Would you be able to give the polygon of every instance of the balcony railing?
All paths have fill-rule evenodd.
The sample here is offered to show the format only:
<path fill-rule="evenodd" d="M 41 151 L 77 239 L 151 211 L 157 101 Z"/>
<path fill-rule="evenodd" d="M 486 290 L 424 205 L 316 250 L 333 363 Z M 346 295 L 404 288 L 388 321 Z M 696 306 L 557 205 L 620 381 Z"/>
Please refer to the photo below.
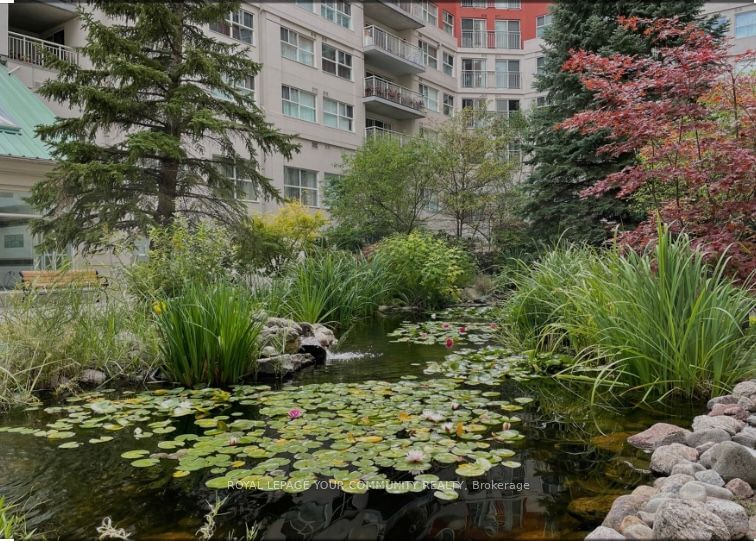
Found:
<path fill-rule="evenodd" d="M 47 55 L 52 55 L 61 60 L 73 63 L 78 63 L 78 53 L 75 49 L 66 46 L 13 32 L 8 32 L 9 45 L 8 50 L 8 57 L 15 60 L 41 66 L 47 65 Z"/>
<path fill-rule="evenodd" d="M 365 128 L 365 133 L 366 139 L 381 137 L 388 137 L 399 140 L 400 144 L 404 144 L 405 140 L 408 136 L 403 133 L 374 126 Z"/>
<path fill-rule="evenodd" d="M 462 88 L 486 88 L 509 89 L 517 89 L 521 88 L 521 75 L 519 72 L 475 71 L 462 71 Z"/>
<path fill-rule="evenodd" d="M 375 26 L 371 25 L 364 28 L 364 47 L 374 46 L 384 51 L 394 55 L 418 66 L 424 68 L 421 50 L 398 37 L 383 30 Z"/>
<path fill-rule="evenodd" d="M 378 97 L 386 100 L 415 110 L 420 112 L 424 112 L 424 100 L 421 94 L 376 76 L 365 77 L 365 97 Z"/>
<path fill-rule="evenodd" d="M 416 18 L 422 18 L 421 7 L 419 3 L 410 1 L 394 0 L 384 0 L 386 4 L 391 4 L 406 12 Z"/>
<path fill-rule="evenodd" d="M 462 31 L 462 37 L 461 46 L 467 48 L 505 49 L 522 49 L 520 32 L 496 31 Z"/>

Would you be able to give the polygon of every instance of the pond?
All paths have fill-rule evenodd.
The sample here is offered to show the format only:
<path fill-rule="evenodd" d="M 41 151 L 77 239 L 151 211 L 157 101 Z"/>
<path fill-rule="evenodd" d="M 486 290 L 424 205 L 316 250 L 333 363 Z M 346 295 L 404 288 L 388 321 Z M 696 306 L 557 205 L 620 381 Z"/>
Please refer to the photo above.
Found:
<path fill-rule="evenodd" d="M 52 404 L 53 409 L 14 410 L 0 416 L 0 494 L 13 498 L 31 497 L 28 527 L 63 538 L 92 538 L 105 516 L 138 539 L 194 539 L 211 502 L 227 497 L 215 521 L 217 538 L 243 537 L 247 526 L 259 525 L 258 539 L 425 539 L 444 540 L 582 538 L 602 517 L 613 497 L 649 480 L 648 457 L 624 444 L 625 438 L 657 421 L 687 423 L 703 405 L 678 403 L 673 411 L 643 410 L 610 411 L 590 407 L 584 397 L 548 378 L 473 386 L 427 370 L 450 352 L 444 345 L 391 342 L 387 334 L 399 327 L 399 320 L 383 319 L 349 332 L 325 365 L 301 373 L 273 391 L 252 385 L 226 393 L 212 389 L 197 395 L 174 393 L 105 392 L 87 400 Z M 379 479 L 388 468 L 392 483 L 419 477 L 430 484 L 392 490 L 342 490 L 326 483 L 312 484 L 317 462 L 330 461 L 330 475 L 343 481 L 353 480 L 339 453 L 355 468 Z M 311 484 L 295 490 L 208 488 L 208 480 L 242 479 L 231 472 L 236 468 L 257 480 L 272 480 L 294 466 Z M 457 475 L 462 465 L 442 461 L 450 452 L 423 456 L 444 445 L 468 462 L 466 476 Z M 389 433 L 405 421 L 401 452 L 391 450 Z M 243 438 L 227 443 L 212 443 L 240 430 Z M 153 415 L 166 406 L 174 413 L 166 419 Z M 433 425 L 434 416 L 447 418 L 456 422 Z M 26 427 L 30 433 L 8 432 L 9 427 Z M 456 341 L 451 351 L 468 347 Z M 374 422 L 374 432 L 362 430 Z"/>

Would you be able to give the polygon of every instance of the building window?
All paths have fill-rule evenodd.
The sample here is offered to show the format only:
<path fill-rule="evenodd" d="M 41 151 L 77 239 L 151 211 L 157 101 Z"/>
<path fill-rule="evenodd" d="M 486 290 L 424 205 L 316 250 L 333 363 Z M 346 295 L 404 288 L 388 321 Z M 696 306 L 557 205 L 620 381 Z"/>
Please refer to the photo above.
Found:
<path fill-rule="evenodd" d="M 280 27 L 281 53 L 282 57 L 314 67 L 314 40 L 307 38 L 296 32 L 284 27 Z"/>
<path fill-rule="evenodd" d="M 735 38 L 743 38 L 751 36 L 756 36 L 756 11 L 747 11 L 749 12 L 737 13 L 735 17 Z"/>
<path fill-rule="evenodd" d="M 538 16 L 536 19 L 536 36 L 542 39 L 544 32 L 545 28 L 551 24 L 552 19 L 552 15 L 548 15 Z"/>
<path fill-rule="evenodd" d="M 520 20 L 497 20 L 495 23 L 495 31 L 494 35 L 495 39 L 494 48 L 509 49 L 521 49 Z M 489 47 L 491 46 L 489 38 Z"/>
<path fill-rule="evenodd" d="M 427 86 L 423 84 L 419 84 L 419 89 L 420 93 L 423 97 L 424 104 L 427 109 L 433 111 L 438 111 L 438 90 Z"/>
<path fill-rule="evenodd" d="M 536 99 L 536 107 L 543 107 L 549 105 L 550 105 L 550 101 L 548 97 L 549 96 L 538 96 Z"/>
<path fill-rule="evenodd" d="M 316 95 L 302 90 L 284 85 L 282 88 L 282 110 L 284 115 L 295 118 L 311 122 L 316 122 L 316 108 L 315 103 L 316 99 Z"/>
<path fill-rule="evenodd" d="M 310 12 L 314 12 L 314 5 L 313 0 L 295 0 L 295 5 L 306 10 Z"/>
<path fill-rule="evenodd" d="M 443 10 L 443 30 L 450 35 L 454 35 L 454 17 L 449 11 Z"/>
<path fill-rule="evenodd" d="M 318 205 L 317 171 L 308 170 L 288 167 L 284 167 L 284 197 L 298 201 L 307 206 L 317 207 Z"/>
<path fill-rule="evenodd" d="M 462 2 L 462 6 L 464 7 L 481 8 L 486 8 L 488 4 L 486 0 L 463 0 Z"/>
<path fill-rule="evenodd" d="M 220 22 L 211 23 L 209 28 L 213 31 L 230 37 L 241 42 L 251 44 L 253 43 L 253 26 L 254 18 L 252 13 L 244 10 L 239 10 L 232 13 L 224 20 Z"/>
<path fill-rule="evenodd" d="M 239 80 L 234 81 L 233 84 L 234 88 L 239 92 L 243 94 L 249 95 L 253 99 L 255 99 L 255 78 L 252 76 L 247 76 Z"/>
<path fill-rule="evenodd" d="M 431 2 L 423 0 L 420 3 L 422 20 L 428 25 L 437 26 L 437 15 L 438 9 L 436 5 Z"/>
<path fill-rule="evenodd" d="M 471 48 L 483 48 L 487 47 L 488 41 L 486 27 L 486 19 L 481 19 L 463 18 L 461 22 L 462 38 L 462 47 Z"/>
<path fill-rule="evenodd" d="M 240 177 L 237 167 L 233 164 L 220 162 L 220 171 L 224 176 L 233 181 L 234 185 L 234 197 L 239 200 L 254 202 L 258 201 L 258 196 L 255 184 L 249 179 Z M 222 160 L 219 157 L 215 159 Z"/>
<path fill-rule="evenodd" d="M 508 117 L 520 111 L 520 101 L 516 99 L 496 99 L 496 111 L 499 115 L 503 116 Z"/>
<path fill-rule="evenodd" d="M 496 88 L 520 89 L 520 64 L 519 60 L 496 60 L 495 67 L 496 65 Z"/>
<path fill-rule="evenodd" d="M 418 46 L 422 53 L 423 64 L 427 66 L 432 68 L 437 69 L 437 55 L 438 51 L 437 48 L 432 46 L 428 43 L 422 40 L 418 40 Z"/>
<path fill-rule="evenodd" d="M 447 116 L 452 116 L 454 109 L 454 97 L 451 95 L 443 94 L 443 114 Z"/>
<path fill-rule="evenodd" d="M 504 1 L 497 0 L 495 3 L 495 7 L 498 9 L 521 9 L 521 0 L 502 0 Z"/>
<path fill-rule="evenodd" d="M 443 72 L 450 76 L 453 76 L 453 69 L 454 59 L 453 55 L 445 52 L 443 54 Z"/>
<path fill-rule="evenodd" d="M 328 99 L 324 99 L 323 108 L 323 122 L 326 126 L 346 131 L 353 131 L 353 106 L 339 101 Z"/>
<path fill-rule="evenodd" d="M 321 0 L 321 16 L 328 20 L 337 24 L 345 28 L 351 28 L 351 7 L 350 3 L 346 1 L 330 0 Z"/>
<path fill-rule="evenodd" d="M 465 88 L 482 88 L 486 86 L 486 73 L 484 70 L 484 64 L 485 60 L 481 58 L 462 58 L 462 86 Z"/>
<path fill-rule="evenodd" d="M 540 56 L 536 58 L 536 73 L 539 74 L 543 73 L 543 72 L 545 65 L 545 57 L 541 56 Z"/>
<path fill-rule="evenodd" d="M 338 49 L 330 45 L 322 44 L 322 70 L 345 79 L 351 80 L 352 76 L 352 55 Z"/>
<path fill-rule="evenodd" d="M 24 234 L 5 234 L 4 237 L 4 244 L 3 242 L 4 249 L 15 249 L 24 248 Z"/>

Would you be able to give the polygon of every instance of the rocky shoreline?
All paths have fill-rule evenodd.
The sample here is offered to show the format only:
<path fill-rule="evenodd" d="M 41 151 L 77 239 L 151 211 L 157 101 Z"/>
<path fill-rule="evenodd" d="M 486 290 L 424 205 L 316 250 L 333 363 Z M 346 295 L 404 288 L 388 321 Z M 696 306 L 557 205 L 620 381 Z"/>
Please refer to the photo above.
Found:
<path fill-rule="evenodd" d="M 651 453 L 650 469 L 658 476 L 652 486 L 639 486 L 630 494 L 617 497 L 601 525 L 584 538 L 588 540 L 619 539 L 668 539 L 693 540 L 756 539 L 756 434 L 756 379 L 737 384 L 731 394 L 713 398 L 708 403 L 709 414 L 694 417 L 691 430 L 664 423 L 657 423 L 645 431 L 628 438 L 627 443 Z"/>

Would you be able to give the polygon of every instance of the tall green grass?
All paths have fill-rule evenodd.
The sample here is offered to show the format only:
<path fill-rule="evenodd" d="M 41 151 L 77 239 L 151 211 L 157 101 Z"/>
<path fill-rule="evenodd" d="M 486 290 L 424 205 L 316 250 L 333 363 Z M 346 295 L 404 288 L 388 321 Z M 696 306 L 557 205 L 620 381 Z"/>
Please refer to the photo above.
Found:
<path fill-rule="evenodd" d="M 566 348 L 582 359 L 578 366 L 583 373 L 589 368 L 595 377 L 594 395 L 604 388 L 636 401 L 664 400 L 669 397 L 705 397 L 724 392 L 736 382 L 756 375 L 754 359 L 754 331 L 748 328 L 749 314 L 756 309 L 756 300 L 744 289 L 732 283 L 724 274 L 725 258 L 711 266 L 706 264 L 703 254 L 693 249 L 689 237 L 663 231 L 653 249 L 642 254 L 611 252 L 600 255 L 586 248 L 568 247 L 552 252 L 535 265 L 529 279 L 524 271 L 517 284 L 518 288 L 506 304 L 504 324 L 514 336 L 531 341 L 539 348 Z"/>
<path fill-rule="evenodd" d="M 362 257 L 339 251 L 320 251 L 312 254 L 303 259 L 291 262 L 284 268 L 281 276 L 273 279 L 269 285 L 260 287 L 257 296 L 270 313 L 306 322 L 321 323 L 329 322 L 347 326 L 358 320 L 368 317 L 376 312 L 379 305 L 389 298 L 393 290 L 393 280 L 382 266 L 367 261 Z"/>
<path fill-rule="evenodd" d="M 0 496 L 0 538 L 5 539 L 13 539 L 24 540 L 41 537 L 34 530 L 28 531 L 26 525 L 26 520 L 22 509 L 16 504 L 10 502 L 4 497 Z"/>
<path fill-rule="evenodd" d="M 257 305 L 246 290 L 223 282 L 212 284 L 202 284 L 188 285 L 180 296 L 156 305 L 158 313 L 157 322 L 161 340 L 159 346 L 164 369 L 171 379 L 187 386 L 204 385 L 229 385 L 237 382 L 246 375 L 254 372 L 256 361 L 259 356 L 259 339 L 262 323 L 257 316 Z"/>

